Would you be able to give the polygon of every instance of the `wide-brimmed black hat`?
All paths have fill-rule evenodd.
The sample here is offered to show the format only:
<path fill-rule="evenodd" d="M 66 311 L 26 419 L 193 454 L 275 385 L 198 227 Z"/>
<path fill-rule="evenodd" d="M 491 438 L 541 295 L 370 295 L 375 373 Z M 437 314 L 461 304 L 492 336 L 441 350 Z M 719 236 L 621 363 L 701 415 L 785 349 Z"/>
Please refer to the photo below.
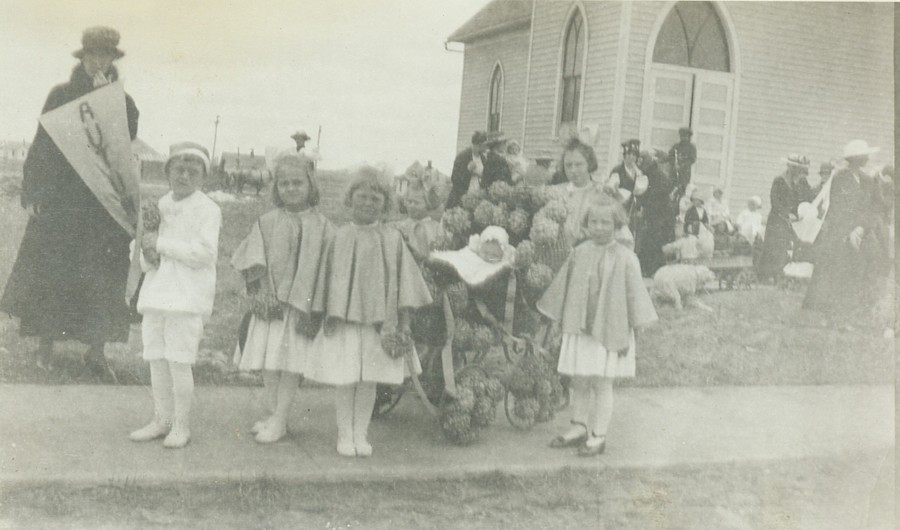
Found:
<path fill-rule="evenodd" d="M 126 53 L 117 47 L 120 39 L 120 35 L 118 31 L 110 27 L 102 26 L 95 26 L 84 30 L 82 37 L 82 48 L 73 52 L 73 56 L 80 59 L 83 58 L 86 53 L 91 51 L 106 52 L 114 55 L 116 59 L 123 57 Z"/>

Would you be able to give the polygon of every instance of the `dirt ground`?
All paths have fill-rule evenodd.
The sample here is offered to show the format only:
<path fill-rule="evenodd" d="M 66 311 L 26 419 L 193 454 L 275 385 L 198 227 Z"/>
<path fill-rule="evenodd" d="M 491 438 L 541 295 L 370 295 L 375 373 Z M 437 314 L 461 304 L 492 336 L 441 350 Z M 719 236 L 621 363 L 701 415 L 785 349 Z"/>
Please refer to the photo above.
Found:
<path fill-rule="evenodd" d="M 308 484 L 290 485 L 264 479 L 241 484 L 152 488 L 123 483 L 78 490 L 49 486 L 4 491 L 0 505 L 0 528 L 425 528 L 511 528 L 688 529 L 804 529 L 893 528 L 894 479 L 889 454 L 868 454 L 841 459 L 816 459 L 644 469 L 598 469 L 597 473 L 566 470 L 558 473 L 523 477 L 495 474 L 464 480 Z"/>

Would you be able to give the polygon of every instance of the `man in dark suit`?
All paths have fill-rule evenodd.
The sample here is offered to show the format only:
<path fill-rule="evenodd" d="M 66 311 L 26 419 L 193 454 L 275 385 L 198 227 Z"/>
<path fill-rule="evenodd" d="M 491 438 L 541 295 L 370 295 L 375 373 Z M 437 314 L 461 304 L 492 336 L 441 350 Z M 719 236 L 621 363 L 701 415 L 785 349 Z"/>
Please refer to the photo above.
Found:
<path fill-rule="evenodd" d="M 445 205 L 445 210 L 460 205 L 461 198 L 468 190 L 473 176 L 480 179 L 484 169 L 485 155 L 487 140 L 487 134 L 481 131 L 476 131 L 473 135 L 471 141 L 472 145 L 459 153 L 455 158 L 451 175 L 451 190 Z"/>
<path fill-rule="evenodd" d="M 669 152 L 669 159 L 672 163 L 675 171 L 676 180 L 677 196 L 676 200 L 684 196 L 687 185 L 690 183 L 692 174 L 692 166 L 696 162 L 697 154 L 696 146 L 691 142 L 692 130 L 687 127 L 683 127 L 678 130 L 680 141 L 673 145 Z"/>
<path fill-rule="evenodd" d="M 487 150 L 484 156 L 484 169 L 480 184 L 482 189 L 486 191 L 496 182 L 505 182 L 512 186 L 512 176 L 506 156 L 505 156 L 507 141 L 506 137 L 501 132 L 497 131 L 488 134 Z"/>

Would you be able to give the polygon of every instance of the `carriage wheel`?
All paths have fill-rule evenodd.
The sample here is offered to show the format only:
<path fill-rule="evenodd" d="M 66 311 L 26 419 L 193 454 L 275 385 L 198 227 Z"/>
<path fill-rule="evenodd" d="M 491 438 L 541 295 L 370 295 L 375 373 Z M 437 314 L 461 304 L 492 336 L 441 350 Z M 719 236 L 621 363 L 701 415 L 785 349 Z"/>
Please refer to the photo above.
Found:
<path fill-rule="evenodd" d="M 373 419 L 378 419 L 385 416 L 396 407 L 408 387 L 405 385 L 396 385 L 378 384 L 376 388 L 376 398 L 372 416 Z"/>
<path fill-rule="evenodd" d="M 505 414 L 510 424 L 514 427 L 521 430 L 528 430 L 535 424 L 534 420 L 529 421 L 521 418 L 515 415 L 515 407 L 516 399 L 512 392 L 507 391 L 504 400 L 504 408 Z"/>

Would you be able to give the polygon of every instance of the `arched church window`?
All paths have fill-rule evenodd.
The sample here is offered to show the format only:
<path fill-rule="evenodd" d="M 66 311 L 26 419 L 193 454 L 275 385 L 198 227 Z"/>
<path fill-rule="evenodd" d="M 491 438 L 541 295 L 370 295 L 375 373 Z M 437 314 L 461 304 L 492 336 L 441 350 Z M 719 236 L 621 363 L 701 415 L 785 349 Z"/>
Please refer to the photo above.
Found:
<path fill-rule="evenodd" d="M 655 44 L 653 62 L 717 71 L 730 72 L 729 49 L 724 28 L 716 10 L 710 2 L 678 2 L 668 15 L 661 28 Z"/>

